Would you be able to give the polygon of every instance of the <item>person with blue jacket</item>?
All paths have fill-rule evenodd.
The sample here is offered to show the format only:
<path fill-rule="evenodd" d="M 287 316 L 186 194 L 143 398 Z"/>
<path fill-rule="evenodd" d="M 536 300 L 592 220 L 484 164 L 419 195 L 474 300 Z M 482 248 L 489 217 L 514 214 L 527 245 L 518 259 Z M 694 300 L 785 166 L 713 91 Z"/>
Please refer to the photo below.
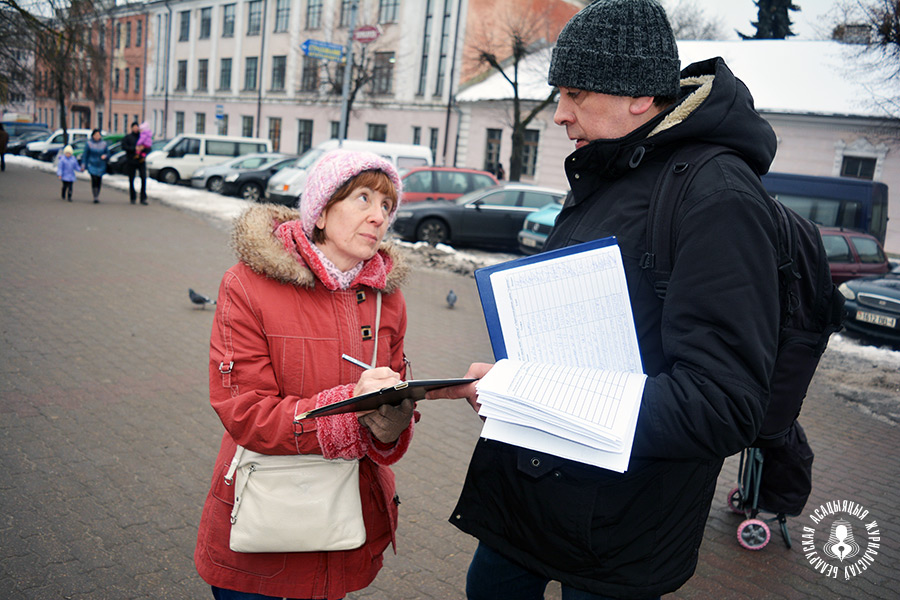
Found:
<path fill-rule="evenodd" d="M 99 195 L 102 182 L 102 177 L 106 174 L 108 154 L 108 142 L 101 139 L 101 131 L 95 128 L 92 132 L 91 137 L 86 144 L 81 163 L 82 169 L 88 171 L 91 177 L 91 182 L 93 198 L 93 203 L 99 203 Z"/>
<path fill-rule="evenodd" d="M 57 169 L 57 173 L 62 183 L 62 190 L 61 195 L 62 199 L 72 202 L 73 184 L 76 178 L 76 173 L 82 171 L 82 169 L 77 159 L 73 155 L 73 148 L 70 144 L 64 147 L 58 162 Z"/>

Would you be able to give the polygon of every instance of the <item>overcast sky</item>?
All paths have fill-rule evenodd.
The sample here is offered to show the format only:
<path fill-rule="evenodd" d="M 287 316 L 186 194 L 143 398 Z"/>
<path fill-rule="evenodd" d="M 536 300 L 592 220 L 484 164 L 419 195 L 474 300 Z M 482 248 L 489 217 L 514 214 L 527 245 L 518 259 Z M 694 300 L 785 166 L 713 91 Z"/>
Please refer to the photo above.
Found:
<path fill-rule="evenodd" d="M 715 16 L 721 17 L 724 31 L 728 39 L 738 39 L 735 28 L 746 34 L 753 34 L 755 30 L 750 23 L 756 20 L 758 10 L 753 0 L 693 0 L 698 7 L 702 8 L 709 18 Z M 801 7 L 801 11 L 789 12 L 793 25 L 792 29 L 796 35 L 793 39 L 821 39 L 821 35 L 817 31 L 817 27 L 821 30 L 828 30 L 823 21 L 820 17 L 829 11 L 835 4 L 835 0 L 794 0 L 794 4 Z M 672 4 L 678 0 L 670 0 Z"/>

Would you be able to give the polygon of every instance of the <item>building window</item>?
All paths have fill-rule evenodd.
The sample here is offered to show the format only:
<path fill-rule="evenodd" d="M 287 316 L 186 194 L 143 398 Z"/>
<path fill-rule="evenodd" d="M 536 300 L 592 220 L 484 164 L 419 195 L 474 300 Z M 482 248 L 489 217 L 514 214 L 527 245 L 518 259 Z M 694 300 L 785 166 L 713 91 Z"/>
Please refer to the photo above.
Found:
<path fill-rule="evenodd" d="M 285 86 L 286 56 L 273 56 L 272 61 L 272 82 L 271 86 L 273 90 L 284 90 Z"/>
<path fill-rule="evenodd" d="M 196 133 L 201 134 L 205 134 L 206 124 L 206 113 L 196 113 L 195 115 Z"/>
<path fill-rule="evenodd" d="M 319 72 L 319 59 L 306 56 L 303 59 L 301 78 L 301 84 L 300 88 L 302 92 L 314 92 L 318 90 L 319 84 L 318 78 Z"/>
<path fill-rule="evenodd" d="M 340 121 L 330 121 L 330 138 L 335 139 L 339 138 L 340 132 Z"/>
<path fill-rule="evenodd" d="M 395 54 L 392 52 L 376 52 L 373 70 L 372 89 L 373 93 L 378 94 L 390 94 L 392 91 L 393 68 L 395 60 Z"/>
<path fill-rule="evenodd" d="M 302 154 L 311 148 L 312 146 L 313 120 L 307 119 L 298 119 L 298 137 L 297 154 Z"/>
<path fill-rule="evenodd" d="M 529 129 L 525 131 L 522 159 L 522 175 L 534 177 L 536 171 L 539 137 L 539 130 Z"/>
<path fill-rule="evenodd" d="M 242 136 L 247 137 L 253 137 L 253 116 L 242 116 Z"/>
<path fill-rule="evenodd" d="M 341 0 L 340 18 L 339 23 L 339 27 L 349 27 L 351 8 L 353 0 Z"/>
<path fill-rule="evenodd" d="M 234 37 L 235 15 L 235 4 L 228 4 L 223 7 L 223 20 L 222 37 Z"/>
<path fill-rule="evenodd" d="M 99 36 L 98 34 L 99 42 L 99 48 L 101 52 L 105 52 L 106 38 L 106 30 L 105 25 L 100 24 L 99 29 Z"/>
<path fill-rule="evenodd" d="M 273 152 L 280 152 L 280 144 L 282 124 L 282 119 L 277 117 L 269 117 L 269 126 L 268 137 L 272 144 Z"/>
<path fill-rule="evenodd" d="M 180 24 L 179 41 L 188 41 L 189 37 L 190 23 L 190 11 L 180 11 Z"/>
<path fill-rule="evenodd" d="M 198 59 L 197 84 L 197 89 L 203 91 L 208 91 L 208 59 Z"/>
<path fill-rule="evenodd" d="M 245 67 L 244 90 L 255 90 L 257 85 L 257 73 L 258 57 L 246 57 L 245 62 Z"/>
<path fill-rule="evenodd" d="M 228 129 L 228 115 L 224 114 L 217 117 L 218 125 L 218 135 L 227 135 Z"/>
<path fill-rule="evenodd" d="M 393 23 L 397 22 L 399 4 L 399 0 L 379 0 L 379 23 Z"/>
<path fill-rule="evenodd" d="M 321 26 L 322 5 L 323 0 L 309 0 L 307 7 L 306 18 L 306 30 L 318 30 Z"/>
<path fill-rule="evenodd" d="M 429 147 L 431 150 L 434 157 L 438 157 L 437 149 L 438 145 L 439 133 L 439 128 L 429 127 L 430 136 Z"/>
<path fill-rule="evenodd" d="M 104 119 L 104 112 L 101 110 L 97 110 L 97 119 L 98 127 L 102 129 L 104 127 L 103 123 Z"/>
<path fill-rule="evenodd" d="M 500 161 L 500 155 L 502 134 L 502 130 L 498 129 L 487 129 L 485 156 L 484 170 L 494 173 L 496 172 L 496 167 Z"/>
<path fill-rule="evenodd" d="M 134 92 L 139 94 L 141 86 L 140 83 L 141 82 L 140 77 L 140 67 L 135 67 L 134 72 Z"/>
<path fill-rule="evenodd" d="M 445 76 L 448 50 L 450 45 L 450 19 L 452 6 L 450 2 L 445 2 L 444 11 L 441 28 L 440 48 L 439 53 L 437 69 L 437 77 L 434 95 L 438 96 L 442 95 Z"/>
<path fill-rule="evenodd" d="M 136 23 L 136 33 L 135 46 L 139 48 L 142 44 L 142 36 L 143 32 L 142 21 L 138 20 Z"/>
<path fill-rule="evenodd" d="M 129 92 L 130 82 L 130 68 L 126 67 L 124 71 L 124 92 L 127 93 Z"/>
<path fill-rule="evenodd" d="M 413 126 L 412 131 L 412 144 L 417 145 L 421 144 L 421 126 Z"/>
<path fill-rule="evenodd" d="M 840 176 L 869 180 L 873 180 L 877 162 L 876 158 L 853 156 L 843 156 L 841 171 Z"/>
<path fill-rule="evenodd" d="M 367 140 L 371 141 L 384 142 L 386 141 L 386 134 L 387 124 L 373 124 L 371 123 L 367 125 L 368 133 Z"/>
<path fill-rule="evenodd" d="M 260 34 L 261 30 L 262 6 L 262 0 L 253 0 L 249 2 L 248 15 L 248 23 L 247 36 L 255 36 Z"/>
<path fill-rule="evenodd" d="M 118 92 L 120 88 L 120 69 L 116 67 L 114 74 L 114 92 Z"/>
<path fill-rule="evenodd" d="M 290 0 L 277 0 L 276 5 L 275 21 L 274 32 L 284 32 L 288 31 L 290 11 Z"/>
<path fill-rule="evenodd" d="M 219 90 L 229 90 L 231 87 L 232 58 L 222 58 L 220 64 L 220 73 Z"/>
<path fill-rule="evenodd" d="M 120 49 L 122 40 L 122 32 L 121 23 L 116 23 L 115 36 L 116 36 L 115 47 Z"/>
<path fill-rule="evenodd" d="M 130 21 L 126 23 L 125 49 L 131 47 L 131 36 L 132 30 L 131 23 Z"/>
<path fill-rule="evenodd" d="M 177 64 L 176 90 L 185 90 L 187 86 L 187 60 L 179 60 Z"/>
<path fill-rule="evenodd" d="M 431 31 L 433 20 L 432 0 L 427 0 L 425 8 L 425 21 L 423 31 L 422 51 L 417 95 L 424 95 L 426 90 L 426 86 L 428 66 L 429 50 L 431 39 Z"/>
<path fill-rule="evenodd" d="M 208 39 L 211 34 L 212 7 L 201 8 L 200 15 L 200 24 L 199 39 Z"/>
<path fill-rule="evenodd" d="M 119 116 L 117 113 L 113 113 L 114 129 L 112 130 L 117 131 L 119 130 Z"/>
<path fill-rule="evenodd" d="M 175 135 L 179 135 L 184 133 L 184 111 L 175 111 Z"/>

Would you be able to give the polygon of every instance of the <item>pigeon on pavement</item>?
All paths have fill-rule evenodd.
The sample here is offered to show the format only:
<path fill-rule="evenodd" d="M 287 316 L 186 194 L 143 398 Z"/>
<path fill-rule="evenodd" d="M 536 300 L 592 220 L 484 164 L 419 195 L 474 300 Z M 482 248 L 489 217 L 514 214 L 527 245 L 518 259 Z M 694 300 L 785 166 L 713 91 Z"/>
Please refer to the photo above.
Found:
<path fill-rule="evenodd" d="M 457 300 L 457 296 L 451 288 L 446 298 L 447 303 L 449 308 L 453 308 Z"/>
<path fill-rule="evenodd" d="M 201 307 L 204 308 L 206 304 L 216 304 L 216 301 L 211 299 L 204 295 L 197 293 L 193 289 L 189 288 L 189 297 L 192 303 Z"/>

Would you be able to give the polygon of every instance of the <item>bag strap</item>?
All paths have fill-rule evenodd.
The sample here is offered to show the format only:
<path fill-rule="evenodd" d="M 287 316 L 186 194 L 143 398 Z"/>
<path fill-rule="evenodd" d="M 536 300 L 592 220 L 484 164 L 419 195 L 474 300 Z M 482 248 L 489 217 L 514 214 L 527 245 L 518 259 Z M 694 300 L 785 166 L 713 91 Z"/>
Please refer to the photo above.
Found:
<path fill-rule="evenodd" d="M 703 165 L 716 156 L 733 151 L 725 147 L 711 144 L 695 144 L 675 152 L 669 157 L 656 182 L 651 196 L 648 212 L 646 235 L 646 250 L 641 259 L 641 268 L 648 271 L 658 297 L 665 298 L 672 267 L 672 257 L 674 253 L 674 229 L 675 215 L 686 195 L 686 191 L 694 177 Z"/>
<path fill-rule="evenodd" d="M 374 347 L 372 359 L 370 364 L 374 369 L 377 365 L 377 357 L 379 334 L 381 313 L 382 301 L 382 291 L 378 289 L 376 299 L 376 315 L 374 333 Z"/>
<path fill-rule="evenodd" d="M 237 445 L 235 454 L 232 460 L 228 470 L 224 478 L 226 485 L 231 486 L 233 483 L 234 475 L 239 464 L 245 449 L 242 445 Z"/>

